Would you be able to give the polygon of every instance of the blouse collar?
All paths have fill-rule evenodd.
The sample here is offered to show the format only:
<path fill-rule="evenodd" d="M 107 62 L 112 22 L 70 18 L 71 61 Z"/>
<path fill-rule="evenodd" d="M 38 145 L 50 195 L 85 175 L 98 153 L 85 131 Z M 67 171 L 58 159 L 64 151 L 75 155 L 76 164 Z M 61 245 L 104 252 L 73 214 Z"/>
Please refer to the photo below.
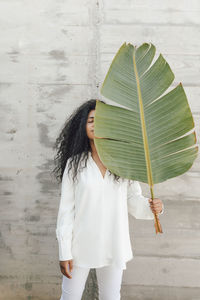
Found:
<path fill-rule="evenodd" d="M 90 150 L 89 153 L 89 157 L 91 164 L 93 164 L 98 170 L 99 174 L 104 181 L 108 172 L 108 168 L 106 168 L 106 173 L 105 171 L 104 178 L 98 166 L 94 160 L 92 156 L 92 154 Z"/>

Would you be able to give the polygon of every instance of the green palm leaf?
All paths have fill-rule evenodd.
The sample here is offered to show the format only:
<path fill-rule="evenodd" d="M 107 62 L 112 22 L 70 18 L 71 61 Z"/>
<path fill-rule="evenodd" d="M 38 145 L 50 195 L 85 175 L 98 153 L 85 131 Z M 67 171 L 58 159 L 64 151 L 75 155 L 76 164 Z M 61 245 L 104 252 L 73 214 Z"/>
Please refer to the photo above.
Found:
<path fill-rule="evenodd" d="M 169 65 L 160 53 L 159 58 L 151 65 L 156 50 L 153 44 L 144 43 L 138 48 L 130 44 L 124 43 L 119 49 L 112 62 L 101 88 L 101 94 L 124 107 L 122 107 L 104 104 L 97 100 L 95 115 L 95 128 L 94 126 L 95 137 L 94 142 L 101 160 L 106 167 L 114 173 L 122 177 L 143 182 L 149 184 L 151 191 L 151 196 L 153 200 L 153 185 L 182 174 L 188 170 L 192 165 L 198 154 L 198 146 L 196 145 L 196 135 L 194 129 L 194 122 L 185 92 L 181 83 L 169 92 L 164 94 L 174 80 L 174 75 Z M 156 223 L 158 228 L 158 218 L 155 214 Z"/>
<path fill-rule="evenodd" d="M 97 150 L 102 161 L 112 172 L 123 177 L 147 183 L 151 186 L 184 173 L 191 167 L 198 153 L 198 146 L 193 147 L 196 142 L 196 135 L 194 131 L 187 135 L 184 135 L 194 128 L 194 122 L 187 98 L 181 83 L 167 94 L 162 95 L 174 80 L 174 75 L 166 61 L 161 54 L 153 65 L 150 66 L 155 54 L 155 45 L 145 43 L 137 49 L 133 45 L 124 43 L 119 50 L 114 58 L 101 88 L 101 93 L 106 97 L 125 107 L 114 106 L 97 102 L 95 116 L 95 137 L 102 137 L 94 139 Z"/>

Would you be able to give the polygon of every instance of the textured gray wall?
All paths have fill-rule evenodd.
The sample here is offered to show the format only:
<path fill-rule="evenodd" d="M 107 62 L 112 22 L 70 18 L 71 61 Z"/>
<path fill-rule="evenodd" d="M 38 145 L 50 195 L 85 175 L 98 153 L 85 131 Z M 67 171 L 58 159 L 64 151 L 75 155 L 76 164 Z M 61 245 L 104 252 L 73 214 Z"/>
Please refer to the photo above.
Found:
<path fill-rule="evenodd" d="M 38 1 L 18 0 L 0 0 L 0 91 L 1 107 L 0 111 L 1 133 L 1 169 L 0 182 L 1 186 L 0 253 L 0 299 L 7 300 L 47 300 L 59 299 L 61 285 L 61 275 L 58 264 L 58 250 L 55 235 L 55 225 L 59 200 L 59 186 L 51 175 L 53 153 L 52 146 L 60 128 L 68 115 L 81 103 L 90 98 L 102 98 L 99 94 L 99 90 L 112 59 L 122 43 L 126 41 L 138 46 L 144 42 L 153 42 L 157 48 L 157 54 L 162 53 L 172 68 L 176 76 L 173 87 L 181 81 L 185 89 L 193 114 L 199 142 L 200 112 L 200 78 L 199 74 L 200 44 L 200 0 L 165 1 L 153 0 L 111 0 L 105 1 L 83 0 L 42 0 Z M 159 300 L 163 299 L 174 300 L 200 300 L 200 157 L 186 174 L 155 186 L 155 196 L 161 198 L 165 205 L 165 213 L 160 218 L 164 233 L 156 236 L 152 221 L 135 220 L 130 216 L 130 230 L 135 258 L 128 264 L 123 276 L 122 299 L 147 300 Z M 142 184 L 144 195 L 149 196 L 148 186 Z"/>

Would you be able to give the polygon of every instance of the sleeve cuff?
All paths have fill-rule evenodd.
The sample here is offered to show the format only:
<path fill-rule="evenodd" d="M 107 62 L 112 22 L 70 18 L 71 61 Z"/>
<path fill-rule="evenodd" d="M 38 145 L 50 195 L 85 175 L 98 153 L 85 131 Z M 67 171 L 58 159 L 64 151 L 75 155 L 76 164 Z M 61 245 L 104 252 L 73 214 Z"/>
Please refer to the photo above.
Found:
<path fill-rule="evenodd" d="M 59 259 L 60 261 L 64 261 L 68 260 L 73 259 L 72 253 L 71 250 L 71 240 L 67 239 L 58 239 L 57 237 L 58 242 L 59 254 Z"/>
<path fill-rule="evenodd" d="M 148 200 L 149 198 L 142 195 L 141 195 L 137 196 L 138 205 L 137 208 L 135 215 L 136 220 L 137 219 L 141 219 L 152 220 L 154 219 L 154 215 L 152 211 L 151 210 Z"/>
<path fill-rule="evenodd" d="M 58 242 L 59 258 L 60 261 L 64 261 L 68 260 L 73 259 L 71 248 L 72 245 L 71 241 L 71 237 L 65 237 L 62 231 L 63 229 L 62 230 L 57 228 L 56 231 L 56 238 Z"/>

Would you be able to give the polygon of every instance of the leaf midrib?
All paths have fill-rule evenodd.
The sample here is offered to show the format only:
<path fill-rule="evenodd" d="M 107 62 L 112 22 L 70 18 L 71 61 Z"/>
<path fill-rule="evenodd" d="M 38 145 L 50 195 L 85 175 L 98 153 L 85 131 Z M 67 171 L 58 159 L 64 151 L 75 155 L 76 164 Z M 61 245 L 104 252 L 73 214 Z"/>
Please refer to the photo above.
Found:
<path fill-rule="evenodd" d="M 136 50 L 133 53 L 133 65 L 135 74 L 137 90 L 138 94 L 139 106 L 140 116 L 142 131 L 143 140 L 144 146 L 144 150 L 146 162 L 147 173 L 148 183 L 150 186 L 151 187 L 153 186 L 152 173 L 150 158 L 149 151 L 147 134 L 146 130 L 146 126 L 144 116 L 144 112 L 142 96 L 141 90 L 139 77 L 137 69 L 136 60 L 135 54 Z"/>

